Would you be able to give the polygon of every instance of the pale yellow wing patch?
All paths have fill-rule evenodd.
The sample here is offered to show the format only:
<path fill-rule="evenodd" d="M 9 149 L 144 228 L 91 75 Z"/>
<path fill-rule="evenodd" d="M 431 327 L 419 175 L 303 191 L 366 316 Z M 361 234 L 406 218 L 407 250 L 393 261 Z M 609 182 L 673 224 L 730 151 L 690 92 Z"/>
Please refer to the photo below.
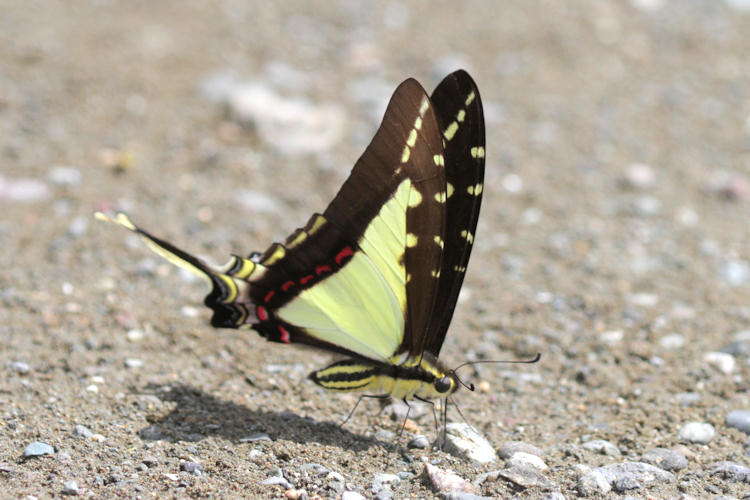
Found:
<path fill-rule="evenodd" d="M 403 261 L 404 250 L 407 243 L 406 218 L 410 193 L 413 189 L 411 182 L 405 178 L 371 222 L 359 242 L 359 249 L 345 266 L 319 285 L 305 290 L 276 312 L 279 318 L 301 328 L 314 337 L 340 346 L 374 360 L 387 362 L 402 342 L 404 333 L 404 321 L 406 306 L 406 273 Z"/>

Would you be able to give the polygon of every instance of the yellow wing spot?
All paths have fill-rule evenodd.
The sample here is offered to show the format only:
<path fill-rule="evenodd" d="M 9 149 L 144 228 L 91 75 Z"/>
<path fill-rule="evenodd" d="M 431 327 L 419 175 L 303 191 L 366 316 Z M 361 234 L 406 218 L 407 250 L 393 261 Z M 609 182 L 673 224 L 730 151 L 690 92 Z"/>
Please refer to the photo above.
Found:
<path fill-rule="evenodd" d="M 443 239 L 439 236 L 436 235 L 434 238 L 434 242 L 439 246 L 442 248 L 444 247 L 444 243 Z"/>
<path fill-rule="evenodd" d="M 453 138 L 459 127 L 457 122 L 453 121 L 446 129 L 443 133 L 445 139 L 449 141 Z"/>
<path fill-rule="evenodd" d="M 409 283 L 411 281 L 412 277 L 413 276 L 409 273 L 406 274 L 405 283 Z"/>
<path fill-rule="evenodd" d="M 326 220 L 324 216 L 317 214 L 313 222 L 307 230 L 308 234 L 311 235 L 318 231 L 321 227 L 325 224 Z"/>
<path fill-rule="evenodd" d="M 412 129 L 407 140 L 407 144 L 410 148 L 414 146 L 416 142 L 417 136 L 417 131 L 416 129 Z"/>
<path fill-rule="evenodd" d="M 478 183 L 474 186 L 470 186 L 467 188 L 467 192 L 471 195 L 473 195 L 477 196 L 481 194 L 483 189 L 483 184 L 479 183 Z"/>
<path fill-rule="evenodd" d="M 444 166 L 444 156 L 441 154 L 436 154 L 433 156 L 433 160 L 436 166 Z"/>
<path fill-rule="evenodd" d="M 282 259 L 285 255 L 286 251 L 284 247 L 280 245 L 276 245 L 276 247 L 269 257 L 262 262 L 263 265 L 267 267 L 272 265 Z"/>
<path fill-rule="evenodd" d="M 484 147 L 478 146 L 480 147 L 472 147 L 470 151 L 471 156 L 474 158 L 484 158 L 485 156 L 485 151 Z"/>
<path fill-rule="evenodd" d="M 242 259 L 242 265 L 240 269 L 233 276 L 240 279 L 244 279 L 251 275 L 255 269 L 256 265 L 254 262 L 248 259 Z"/>
<path fill-rule="evenodd" d="M 300 232 L 287 246 L 288 249 L 291 249 L 297 246 L 303 242 L 307 237 L 307 233 L 304 231 L 300 231 Z"/>
<path fill-rule="evenodd" d="M 401 163 L 405 163 L 408 162 L 410 155 L 410 150 L 409 145 L 405 146 L 403 152 L 402 151 Z"/>
<path fill-rule="evenodd" d="M 474 92 L 472 91 L 467 97 L 465 101 L 465 105 L 467 106 L 471 104 L 474 101 L 475 97 L 476 97 Z"/>
<path fill-rule="evenodd" d="M 446 192 L 444 191 L 440 191 L 442 192 L 439 192 L 434 195 L 434 199 L 439 203 L 445 203 L 447 197 L 446 196 Z"/>
<path fill-rule="evenodd" d="M 410 192 L 409 196 L 408 205 L 410 208 L 414 208 L 420 205 L 422 201 L 422 196 L 420 192 L 415 189 Z"/>
<path fill-rule="evenodd" d="M 422 119 L 421 117 L 417 117 L 414 124 L 414 129 L 416 130 L 420 130 L 422 126 Z"/>
<path fill-rule="evenodd" d="M 419 112 L 420 116 L 424 116 L 425 113 L 429 107 L 429 100 L 425 97 L 423 97 Z"/>
<path fill-rule="evenodd" d="M 454 192 L 454 186 L 450 183 L 448 182 L 446 185 L 447 194 L 447 198 L 450 198 Z"/>
<path fill-rule="evenodd" d="M 418 238 L 415 234 L 409 233 L 407 233 L 406 238 L 406 246 L 410 248 L 411 248 L 415 247 L 418 243 Z"/>
<path fill-rule="evenodd" d="M 466 113 L 463 109 L 458 112 L 457 117 L 456 117 L 458 122 L 463 122 L 465 118 Z"/>
<path fill-rule="evenodd" d="M 473 238 L 474 238 L 472 233 L 467 231 L 468 230 L 462 230 L 461 233 L 460 232 L 462 238 L 466 239 L 469 243 L 473 243 Z"/>
<path fill-rule="evenodd" d="M 432 270 L 431 272 L 431 276 L 435 278 L 439 278 L 440 276 L 440 270 Z"/>
<path fill-rule="evenodd" d="M 453 270 L 459 272 L 464 272 L 466 271 L 466 267 L 462 266 L 456 266 L 458 265 L 454 266 Z"/>

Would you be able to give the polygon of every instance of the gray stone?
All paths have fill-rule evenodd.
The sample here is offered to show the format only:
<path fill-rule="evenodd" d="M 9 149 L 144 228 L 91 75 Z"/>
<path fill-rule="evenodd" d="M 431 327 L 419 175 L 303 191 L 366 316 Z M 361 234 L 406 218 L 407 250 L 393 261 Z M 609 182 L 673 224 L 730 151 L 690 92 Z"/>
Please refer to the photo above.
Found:
<path fill-rule="evenodd" d="M 647 463 L 637 462 L 623 462 L 596 468 L 583 475 L 579 479 L 577 487 L 580 495 L 589 496 L 607 493 L 613 489 L 620 492 L 632 489 L 637 489 L 654 484 L 671 482 L 676 479 L 672 474 Z"/>
<path fill-rule="evenodd" d="M 519 441 L 506 441 L 499 447 L 498 454 L 501 458 L 506 459 L 510 458 L 515 452 L 522 452 L 537 456 L 541 458 L 545 455 L 544 451 L 540 448 L 531 444 Z"/>
<path fill-rule="evenodd" d="M 64 481 L 62 492 L 63 494 L 68 495 L 74 496 L 80 494 L 80 490 L 78 485 L 75 480 Z"/>
<path fill-rule="evenodd" d="M 622 454 L 618 448 L 608 441 L 599 439 L 600 440 L 594 440 L 583 443 L 582 447 L 585 449 L 596 452 L 603 455 L 614 456 L 619 456 Z"/>
<path fill-rule="evenodd" d="M 82 425 L 76 425 L 73 432 L 73 436 L 81 438 L 88 439 L 92 437 L 94 433 L 86 427 Z"/>
<path fill-rule="evenodd" d="M 712 476 L 719 476 L 723 479 L 733 482 L 737 482 L 750 483 L 750 469 L 744 465 L 729 461 L 723 461 L 710 464 L 709 467 L 708 474 Z"/>
<path fill-rule="evenodd" d="M 729 412 L 726 418 L 726 425 L 730 427 L 735 428 L 747 434 L 750 434 L 750 411 L 746 410 L 734 410 Z"/>
<path fill-rule="evenodd" d="M 654 465 L 664 470 L 671 471 L 676 471 L 684 469 L 688 466 L 687 458 L 678 452 L 663 448 L 656 448 L 649 451 L 641 457 L 641 461 L 647 463 Z"/>
<path fill-rule="evenodd" d="M 426 436 L 422 435 L 418 435 L 411 439 L 407 446 L 410 448 L 421 449 L 425 449 L 429 447 L 430 443 Z"/>
<path fill-rule="evenodd" d="M 198 463 L 190 461 L 185 461 L 180 464 L 180 470 L 186 472 L 193 474 L 198 475 L 203 472 L 203 466 Z"/>
<path fill-rule="evenodd" d="M 39 442 L 35 442 L 28 445 L 25 449 L 24 453 L 24 457 L 28 458 L 46 455 L 54 454 L 54 448 L 47 443 Z"/>

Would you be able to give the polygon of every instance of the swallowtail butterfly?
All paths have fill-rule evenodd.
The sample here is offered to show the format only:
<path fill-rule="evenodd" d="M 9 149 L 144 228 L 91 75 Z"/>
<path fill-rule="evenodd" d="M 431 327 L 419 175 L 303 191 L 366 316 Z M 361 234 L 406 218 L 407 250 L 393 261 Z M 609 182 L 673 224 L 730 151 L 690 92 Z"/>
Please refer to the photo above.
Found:
<path fill-rule="evenodd" d="M 452 317 L 472 249 L 483 189 L 485 142 L 483 110 L 477 86 L 467 72 L 460 70 L 448 75 L 429 97 L 416 79 L 406 79 L 394 92 L 378 131 L 325 212 L 313 214 L 305 226 L 296 230 L 282 243 L 273 243 L 264 253 L 233 257 L 224 267 L 215 268 L 132 223 L 123 213 L 112 219 L 98 212 L 97 217 L 118 224 L 140 235 L 150 248 L 169 261 L 208 279 L 213 286 L 204 303 L 213 310 L 212 326 L 228 328 L 251 328 L 270 341 L 292 344 L 305 344 L 342 355 L 346 358 L 310 374 L 311 381 L 333 391 L 363 391 L 404 399 L 446 398 L 460 386 L 457 376 L 437 360 Z"/>

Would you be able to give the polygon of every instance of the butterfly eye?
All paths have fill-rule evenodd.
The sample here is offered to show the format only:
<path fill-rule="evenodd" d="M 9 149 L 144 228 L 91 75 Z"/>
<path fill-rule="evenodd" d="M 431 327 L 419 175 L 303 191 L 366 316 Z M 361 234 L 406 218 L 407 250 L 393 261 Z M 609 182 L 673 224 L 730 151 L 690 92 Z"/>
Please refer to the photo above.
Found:
<path fill-rule="evenodd" d="M 444 393 L 449 391 L 452 387 L 452 383 L 450 377 L 446 376 L 435 380 L 434 383 L 435 390 L 439 393 Z"/>

